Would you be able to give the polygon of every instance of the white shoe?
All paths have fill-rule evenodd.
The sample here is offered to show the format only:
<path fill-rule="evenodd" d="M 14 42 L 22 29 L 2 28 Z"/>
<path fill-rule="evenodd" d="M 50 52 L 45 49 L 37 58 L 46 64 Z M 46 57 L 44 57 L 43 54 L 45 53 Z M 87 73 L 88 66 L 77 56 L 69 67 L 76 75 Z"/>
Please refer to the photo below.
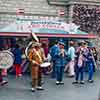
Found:
<path fill-rule="evenodd" d="M 0 84 L 0 85 L 4 85 L 8 83 L 8 81 L 3 80 Z"/>
<path fill-rule="evenodd" d="M 80 84 L 85 84 L 85 82 L 84 81 L 80 81 Z"/>
<path fill-rule="evenodd" d="M 35 92 L 35 88 L 32 87 L 31 90 L 33 92 Z"/>
<path fill-rule="evenodd" d="M 56 85 L 60 84 L 60 82 L 58 81 L 56 81 Z"/>
<path fill-rule="evenodd" d="M 45 90 L 40 86 L 39 86 L 35 88 L 38 90 Z"/>
<path fill-rule="evenodd" d="M 63 85 L 65 83 L 62 81 L 59 83 Z"/>
<path fill-rule="evenodd" d="M 17 75 L 20 77 L 22 77 L 22 74 Z"/>

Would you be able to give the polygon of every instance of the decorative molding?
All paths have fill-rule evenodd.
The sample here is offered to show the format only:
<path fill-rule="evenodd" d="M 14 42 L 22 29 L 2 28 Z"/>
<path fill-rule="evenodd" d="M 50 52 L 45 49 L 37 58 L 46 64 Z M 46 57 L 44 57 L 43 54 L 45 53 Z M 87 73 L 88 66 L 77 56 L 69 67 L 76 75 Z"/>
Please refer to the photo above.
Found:
<path fill-rule="evenodd" d="M 100 1 L 94 1 L 90 0 L 92 1 L 83 0 L 79 1 L 81 0 L 47 0 L 48 4 L 51 5 L 65 6 L 75 4 L 82 4 L 95 5 L 100 5 Z"/>

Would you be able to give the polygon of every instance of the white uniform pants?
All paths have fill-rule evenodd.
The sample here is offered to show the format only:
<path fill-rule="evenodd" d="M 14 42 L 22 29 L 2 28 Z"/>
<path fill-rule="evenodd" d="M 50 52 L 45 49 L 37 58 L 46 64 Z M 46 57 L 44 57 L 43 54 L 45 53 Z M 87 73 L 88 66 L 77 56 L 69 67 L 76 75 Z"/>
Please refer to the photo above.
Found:
<path fill-rule="evenodd" d="M 74 60 L 71 60 L 65 67 L 65 72 L 68 68 L 69 76 L 71 76 L 75 75 L 74 68 L 75 63 Z"/>

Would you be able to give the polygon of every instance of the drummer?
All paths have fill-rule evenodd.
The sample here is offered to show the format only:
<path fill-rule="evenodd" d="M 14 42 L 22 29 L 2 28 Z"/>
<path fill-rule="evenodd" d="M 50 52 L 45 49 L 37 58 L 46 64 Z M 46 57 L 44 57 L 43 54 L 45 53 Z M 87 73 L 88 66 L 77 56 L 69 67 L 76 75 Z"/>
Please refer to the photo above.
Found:
<path fill-rule="evenodd" d="M 0 69 L 0 85 L 2 85 L 2 86 L 8 83 L 8 81 L 3 80 L 2 71 L 2 69 Z"/>
<path fill-rule="evenodd" d="M 37 42 L 34 42 L 32 45 L 32 47 L 29 52 L 28 57 L 29 55 L 29 59 L 31 63 L 31 69 L 32 83 L 32 89 L 31 89 L 33 93 L 36 89 L 39 90 L 43 90 L 41 82 L 42 80 L 42 72 L 40 66 L 41 62 L 42 64 L 44 60 L 45 59 L 44 54 L 41 48 L 41 44 Z"/>
<path fill-rule="evenodd" d="M 8 81 L 3 80 L 2 71 L 2 69 L 0 69 L 0 85 L 2 85 L 2 86 L 8 83 Z M 2 51 L 1 48 L 0 51 Z"/>

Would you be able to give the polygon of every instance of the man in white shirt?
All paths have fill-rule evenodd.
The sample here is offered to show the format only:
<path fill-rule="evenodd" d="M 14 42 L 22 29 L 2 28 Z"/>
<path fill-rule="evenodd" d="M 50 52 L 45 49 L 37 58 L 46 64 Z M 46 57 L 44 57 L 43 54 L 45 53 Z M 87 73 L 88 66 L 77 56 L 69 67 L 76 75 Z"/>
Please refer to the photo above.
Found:
<path fill-rule="evenodd" d="M 70 59 L 69 63 L 66 65 L 65 70 L 69 69 L 68 72 L 69 72 L 68 76 L 71 77 L 73 77 L 75 74 L 74 70 L 75 60 L 74 62 L 75 57 L 75 53 L 74 42 L 72 41 L 70 41 L 70 46 L 68 50 L 68 55 Z"/>

